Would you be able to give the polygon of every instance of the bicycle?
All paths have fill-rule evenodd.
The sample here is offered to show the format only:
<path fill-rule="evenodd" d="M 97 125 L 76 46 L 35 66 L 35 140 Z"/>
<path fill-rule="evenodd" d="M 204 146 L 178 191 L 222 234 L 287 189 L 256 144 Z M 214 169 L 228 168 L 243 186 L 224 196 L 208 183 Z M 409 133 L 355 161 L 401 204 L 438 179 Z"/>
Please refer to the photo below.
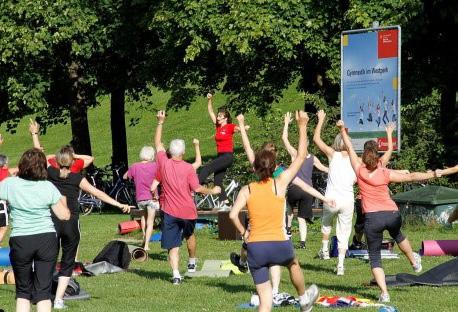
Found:
<path fill-rule="evenodd" d="M 197 209 L 204 210 L 210 210 L 216 208 L 221 209 L 224 204 L 219 201 L 218 195 L 213 195 L 209 194 L 205 195 L 204 194 L 194 193 L 194 200 Z M 232 179 L 226 188 L 225 187 L 226 194 L 232 205 L 237 197 L 240 188 L 239 183 Z"/>
<path fill-rule="evenodd" d="M 133 185 L 129 182 L 122 179 L 120 172 L 123 167 L 123 165 L 117 167 L 112 170 L 116 178 L 115 182 L 109 182 L 103 183 L 102 179 L 100 183 L 97 183 L 97 178 L 100 174 L 100 172 L 96 170 L 91 174 L 88 175 L 90 181 L 94 187 L 104 190 L 105 193 L 119 202 L 123 204 L 135 205 L 135 193 Z M 99 213 L 101 213 L 103 204 L 100 200 L 96 198 L 91 194 L 87 193 L 83 191 L 80 191 L 78 201 L 80 205 L 80 210 L 83 215 L 89 215 L 96 206 L 99 210 Z"/>

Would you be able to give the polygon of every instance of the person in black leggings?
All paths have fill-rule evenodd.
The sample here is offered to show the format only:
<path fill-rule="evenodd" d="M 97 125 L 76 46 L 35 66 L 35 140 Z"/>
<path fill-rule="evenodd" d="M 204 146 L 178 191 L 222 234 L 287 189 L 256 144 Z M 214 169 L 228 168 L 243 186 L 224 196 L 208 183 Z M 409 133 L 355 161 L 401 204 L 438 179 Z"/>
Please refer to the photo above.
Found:
<path fill-rule="evenodd" d="M 361 197 L 362 211 L 364 215 L 364 231 L 367 241 L 371 271 L 381 291 L 379 302 L 384 303 L 390 302 L 390 297 L 387 290 L 384 271 L 382 267 L 381 258 L 381 250 L 384 230 L 388 230 L 390 235 L 397 243 L 401 251 L 405 254 L 416 273 L 421 272 L 422 269 L 420 256 L 413 252 L 409 241 L 401 232 L 402 220 L 397 205 L 391 198 L 389 192 L 388 183 L 399 182 L 419 181 L 433 178 L 441 175 L 440 170 L 423 173 L 418 172 L 410 173 L 403 173 L 383 167 L 377 150 L 377 146 L 376 142 L 364 145 L 364 151 L 361 159 L 356 155 L 349 137 L 346 131 L 343 121 L 339 120 L 337 124 L 340 130 L 343 139 L 350 157 L 351 163 L 356 175 Z M 388 144 L 392 146 L 392 138 L 393 126 L 389 124 L 386 128 Z"/>
<path fill-rule="evenodd" d="M 221 188 L 221 192 L 219 195 L 219 200 L 222 205 L 221 208 L 225 209 L 229 208 L 229 203 L 223 184 L 223 180 L 227 170 L 233 164 L 233 134 L 239 131 L 239 127 L 236 125 L 231 123 L 231 117 L 229 111 L 224 108 L 220 108 L 217 115 L 214 114 L 212 103 L 213 94 L 207 93 L 208 105 L 208 112 L 212 121 L 216 128 L 215 138 L 218 156 L 213 160 L 201 169 L 198 176 L 200 184 L 205 184 L 207 179 L 210 174 L 214 173 L 214 183 Z"/>

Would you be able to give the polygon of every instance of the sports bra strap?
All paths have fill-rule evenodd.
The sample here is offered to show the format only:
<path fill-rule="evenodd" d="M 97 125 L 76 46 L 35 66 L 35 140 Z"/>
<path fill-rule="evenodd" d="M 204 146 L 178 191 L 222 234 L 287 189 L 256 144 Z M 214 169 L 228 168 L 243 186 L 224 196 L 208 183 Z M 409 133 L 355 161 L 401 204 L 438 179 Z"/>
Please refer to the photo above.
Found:
<path fill-rule="evenodd" d="M 276 181 L 277 180 L 273 179 L 274 183 L 275 193 L 276 196 L 278 196 L 277 192 Z"/>

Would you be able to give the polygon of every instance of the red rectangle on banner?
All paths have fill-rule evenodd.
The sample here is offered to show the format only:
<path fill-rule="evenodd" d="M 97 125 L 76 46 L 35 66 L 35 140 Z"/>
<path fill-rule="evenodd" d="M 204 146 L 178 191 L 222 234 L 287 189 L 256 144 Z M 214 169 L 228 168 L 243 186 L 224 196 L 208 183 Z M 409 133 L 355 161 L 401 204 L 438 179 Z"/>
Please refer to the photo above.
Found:
<path fill-rule="evenodd" d="M 382 137 L 384 138 L 377 138 L 377 143 L 379 152 L 380 151 L 386 151 L 388 147 L 388 142 L 386 137 Z M 398 149 L 397 142 L 397 138 L 395 137 L 392 138 L 393 142 L 393 150 L 397 150 Z"/>
<path fill-rule="evenodd" d="M 383 58 L 398 57 L 398 29 L 392 29 L 390 30 L 384 30 L 378 31 L 378 58 Z"/>

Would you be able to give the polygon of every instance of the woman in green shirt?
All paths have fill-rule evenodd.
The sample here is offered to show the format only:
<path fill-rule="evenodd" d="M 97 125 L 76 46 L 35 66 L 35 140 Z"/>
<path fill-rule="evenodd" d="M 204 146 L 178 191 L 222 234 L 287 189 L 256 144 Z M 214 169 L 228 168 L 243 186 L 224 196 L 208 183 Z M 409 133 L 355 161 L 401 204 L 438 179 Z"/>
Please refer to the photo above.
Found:
<path fill-rule="evenodd" d="M 17 177 L 10 177 L 0 183 L 0 198 L 8 201 L 11 212 L 12 223 L 12 231 L 10 237 L 10 258 L 16 281 L 16 311 L 31 311 L 31 301 L 36 302 L 38 312 L 51 311 L 51 292 L 52 276 L 57 256 L 57 239 L 54 226 L 52 221 L 50 207 L 59 219 L 68 220 L 71 216 L 66 204 L 66 200 L 52 183 L 47 180 L 47 172 L 46 157 L 38 148 L 25 151 L 19 162 L 19 169 Z"/>

